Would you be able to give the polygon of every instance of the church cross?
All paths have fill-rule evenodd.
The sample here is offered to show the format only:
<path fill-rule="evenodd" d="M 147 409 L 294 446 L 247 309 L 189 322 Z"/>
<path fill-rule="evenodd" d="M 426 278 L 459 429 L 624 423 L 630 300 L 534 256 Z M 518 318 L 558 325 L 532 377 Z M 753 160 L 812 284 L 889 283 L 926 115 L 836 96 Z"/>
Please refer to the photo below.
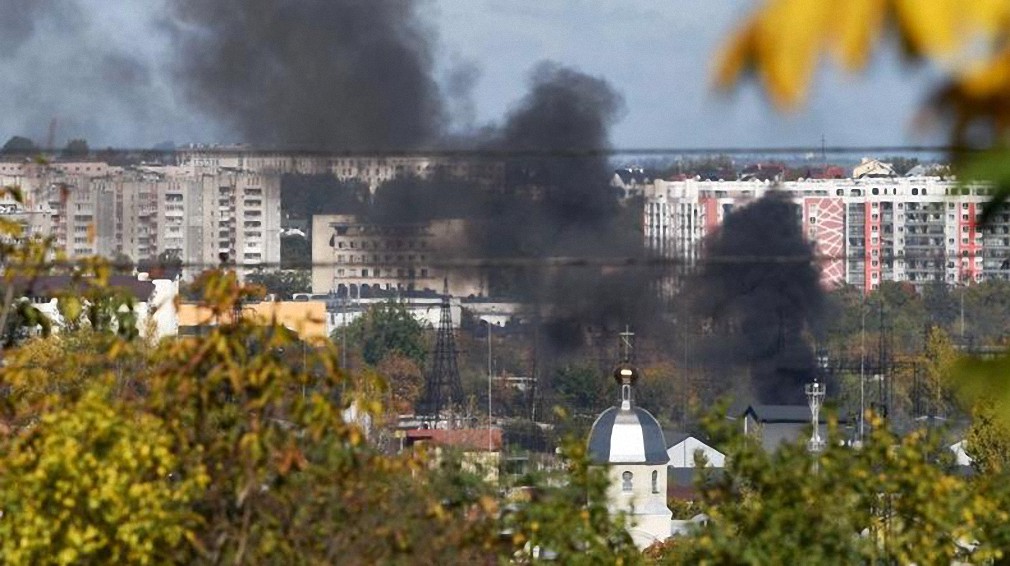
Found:
<path fill-rule="evenodd" d="M 634 333 L 630 331 L 630 327 L 626 326 L 625 331 L 620 333 L 620 353 L 622 362 L 630 362 L 632 355 Z"/>

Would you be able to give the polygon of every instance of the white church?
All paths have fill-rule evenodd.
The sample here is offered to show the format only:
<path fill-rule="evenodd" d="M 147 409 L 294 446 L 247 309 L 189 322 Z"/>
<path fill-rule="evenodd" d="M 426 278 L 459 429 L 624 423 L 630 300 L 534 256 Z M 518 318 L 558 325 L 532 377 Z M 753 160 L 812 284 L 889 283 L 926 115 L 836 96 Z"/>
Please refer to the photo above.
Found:
<path fill-rule="evenodd" d="M 672 535 L 672 513 L 667 504 L 667 467 L 669 458 L 663 432 L 657 420 L 647 410 L 634 406 L 634 386 L 639 377 L 639 372 L 625 357 L 625 361 L 618 365 L 614 372 L 614 377 L 620 387 L 620 404 L 604 411 L 593 424 L 589 438 L 589 456 L 592 464 L 607 467 L 609 482 L 607 495 L 609 512 L 614 515 L 624 512 L 629 534 L 641 550 Z"/>

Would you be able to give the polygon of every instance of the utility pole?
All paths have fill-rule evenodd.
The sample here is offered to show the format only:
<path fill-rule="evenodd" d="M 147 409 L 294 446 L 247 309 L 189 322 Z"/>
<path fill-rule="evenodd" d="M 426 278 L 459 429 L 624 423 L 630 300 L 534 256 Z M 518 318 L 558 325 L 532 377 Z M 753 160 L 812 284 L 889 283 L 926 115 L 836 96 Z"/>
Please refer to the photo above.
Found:
<path fill-rule="evenodd" d="M 493 373 L 492 368 L 492 338 L 491 331 L 492 325 L 490 321 L 485 320 L 487 331 L 487 344 L 488 350 L 487 354 L 488 374 L 488 450 L 490 453 L 493 449 L 492 436 L 492 377 Z"/>
<path fill-rule="evenodd" d="M 964 337 L 965 339 L 965 323 L 964 306 L 964 302 L 965 288 L 962 287 L 960 290 L 960 330 L 961 346 L 963 347 L 965 344 Z"/>
<path fill-rule="evenodd" d="M 866 307 L 865 292 L 865 288 L 861 308 L 860 346 L 860 409 L 858 429 L 858 436 L 860 444 L 863 442 L 865 429 L 865 329 Z"/>

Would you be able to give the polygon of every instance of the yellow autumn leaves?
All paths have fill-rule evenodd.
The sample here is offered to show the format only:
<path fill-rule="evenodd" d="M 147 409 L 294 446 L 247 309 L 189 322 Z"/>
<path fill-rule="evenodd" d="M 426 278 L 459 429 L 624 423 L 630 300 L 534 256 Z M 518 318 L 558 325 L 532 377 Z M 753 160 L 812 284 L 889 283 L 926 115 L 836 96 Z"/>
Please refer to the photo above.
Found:
<path fill-rule="evenodd" d="M 955 131 L 962 119 L 993 118 L 1001 128 L 1008 122 L 1006 105 L 1001 109 L 993 107 L 993 97 L 1006 98 L 1010 87 L 1010 3 L 1003 0 L 767 0 L 728 41 L 717 60 L 715 83 L 722 88 L 733 86 L 745 72 L 755 72 L 773 101 L 781 108 L 790 108 L 801 102 L 805 96 L 812 76 L 824 55 L 829 55 L 850 72 L 862 69 L 888 32 L 893 32 L 906 55 L 913 61 L 931 61 L 948 74 L 948 84 L 933 95 L 937 102 L 947 103 L 955 116 Z"/>
<path fill-rule="evenodd" d="M 17 437 L 6 449 L 0 481 L 0 509 L 4 510 L 0 527 L 0 550 L 6 563 L 35 563 L 50 562 L 67 564 L 107 561 L 111 563 L 147 563 L 170 558 L 199 523 L 189 506 L 209 481 L 202 469 L 181 470 L 179 460 L 172 452 L 172 440 L 154 416 L 135 412 L 92 391 L 77 405 L 43 415 L 30 431 Z"/>

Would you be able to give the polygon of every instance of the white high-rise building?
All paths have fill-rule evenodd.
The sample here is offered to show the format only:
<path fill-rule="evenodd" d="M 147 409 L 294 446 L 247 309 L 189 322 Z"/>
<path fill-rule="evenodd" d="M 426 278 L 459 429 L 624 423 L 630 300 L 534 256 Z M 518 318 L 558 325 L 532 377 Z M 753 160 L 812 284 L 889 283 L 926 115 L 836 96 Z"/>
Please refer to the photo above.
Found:
<path fill-rule="evenodd" d="M 777 189 L 787 194 L 797 206 L 797 220 L 807 238 L 814 243 L 824 285 L 850 284 L 866 290 L 876 289 L 882 281 L 907 281 L 919 286 L 938 280 L 952 285 L 995 278 L 1010 279 L 1010 206 L 1001 204 L 985 227 L 980 222 L 983 204 L 990 198 L 991 189 L 985 185 L 962 186 L 955 181 L 932 177 L 869 177 L 860 179 L 805 180 L 777 183 L 761 181 L 655 181 L 645 194 L 644 227 L 646 244 L 660 255 L 692 265 L 699 259 L 703 240 L 720 227 L 727 214 Z"/>

